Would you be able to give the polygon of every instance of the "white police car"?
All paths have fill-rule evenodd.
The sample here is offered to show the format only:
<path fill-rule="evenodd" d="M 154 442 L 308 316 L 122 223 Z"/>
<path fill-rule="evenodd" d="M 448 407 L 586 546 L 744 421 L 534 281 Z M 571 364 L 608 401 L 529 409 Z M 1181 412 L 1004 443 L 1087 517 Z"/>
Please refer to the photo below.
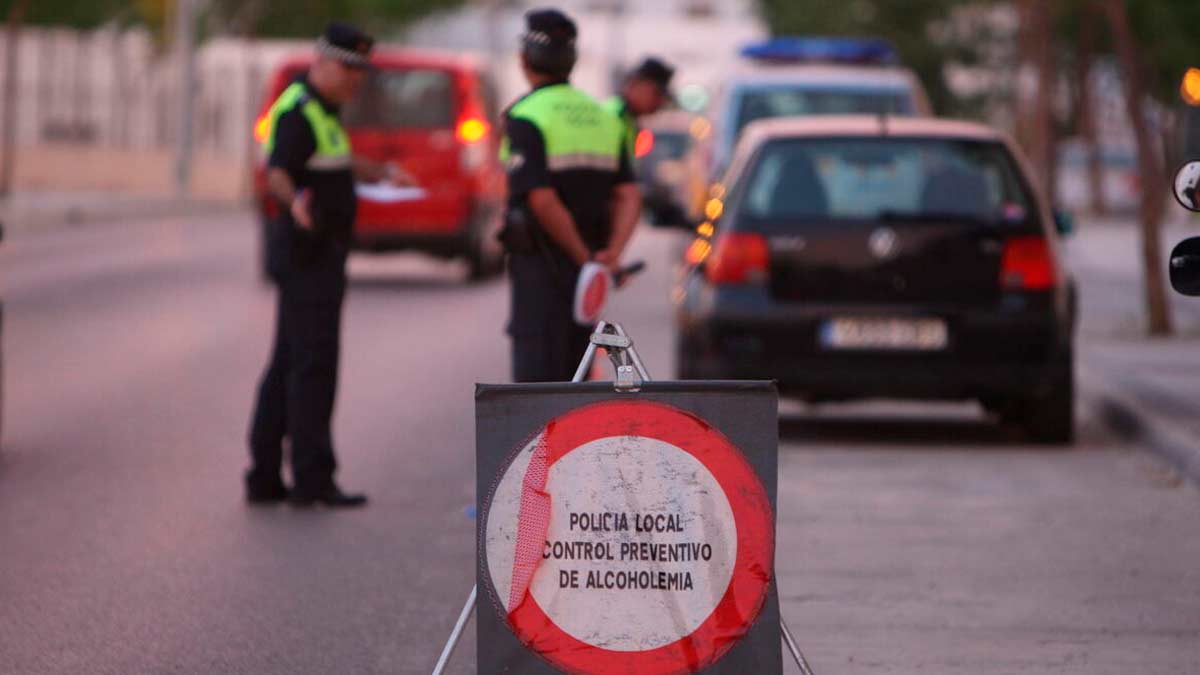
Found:
<path fill-rule="evenodd" d="M 932 116 L 932 111 L 925 90 L 913 72 L 899 65 L 899 57 L 889 42 L 878 39 L 780 37 L 744 46 L 740 53 L 742 58 L 716 95 L 712 112 L 714 131 L 710 153 L 710 176 L 718 175 L 727 166 L 740 133 L 751 122 L 766 118 L 818 115 L 881 114 L 896 116 Z"/>

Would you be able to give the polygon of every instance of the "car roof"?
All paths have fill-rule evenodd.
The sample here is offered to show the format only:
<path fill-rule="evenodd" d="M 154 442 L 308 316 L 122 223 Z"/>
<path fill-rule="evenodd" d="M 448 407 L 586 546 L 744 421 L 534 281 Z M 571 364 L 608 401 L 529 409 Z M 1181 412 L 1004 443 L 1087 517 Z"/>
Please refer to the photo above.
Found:
<path fill-rule="evenodd" d="M 480 71 L 484 69 L 483 62 L 473 55 L 454 52 L 426 49 L 403 48 L 388 46 L 378 46 L 371 52 L 371 61 L 374 66 L 386 68 L 431 68 L 435 69 Z M 280 69 L 306 68 L 313 62 L 315 54 L 309 51 L 294 54 L 285 59 L 280 65 Z"/>
<path fill-rule="evenodd" d="M 843 87 L 856 85 L 880 88 L 909 88 L 913 86 L 914 76 L 908 69 L 896 66 L 873 66 L 822 64 L 764 65 L 749 62 L 734 68 L 727 80 L 734 88 L 791 84 L 832 85 Z"/>
<path fill-rule="evenodd" d="M 976 122 L 939 118 L 870 115 L 816 115 L 812 116 L 770 118 L 751 122 L 743 132 L 742 144 L 753 147 L 767 140 L 784 137 L 855 136 L 859 137 L 878 136 L 911 136 L 937 138 L 950 138 L 1002 142 L 1006 138 L 1004 134 L 988 126 Z"/>

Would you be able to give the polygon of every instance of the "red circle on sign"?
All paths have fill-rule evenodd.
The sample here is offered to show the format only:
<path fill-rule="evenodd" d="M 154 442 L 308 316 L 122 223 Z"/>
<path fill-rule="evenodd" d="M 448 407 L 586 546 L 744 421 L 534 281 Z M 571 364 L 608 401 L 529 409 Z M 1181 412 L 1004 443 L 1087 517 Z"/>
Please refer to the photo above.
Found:
<path fill-rule="evenodd" d="M 774 560 L 773 517 L 769 499 L 756 474 L 736 447 L 725 436 L 695 415 L 661 403 L 645 401 L 610 401 L 581 407 L 549 422 L 544 430 L 549 466 L 577 448 L 592 441 L 613 436 L 636 436 L 656 439 L 684 450 L 703 464 L 724 491 L 737 527 L 737 554 L 728 588 L 709 617 L 690 635 L 660 647 L 644 651 L 613 651 L 594 646 L 567 634 L 552 621 L 529 591 L 508 617 L 511 628 L 523 644 L 557 667 L 575 675 L 678 675 L 695 672 L 715 663 L 747 633 L 765 605 Z"/>

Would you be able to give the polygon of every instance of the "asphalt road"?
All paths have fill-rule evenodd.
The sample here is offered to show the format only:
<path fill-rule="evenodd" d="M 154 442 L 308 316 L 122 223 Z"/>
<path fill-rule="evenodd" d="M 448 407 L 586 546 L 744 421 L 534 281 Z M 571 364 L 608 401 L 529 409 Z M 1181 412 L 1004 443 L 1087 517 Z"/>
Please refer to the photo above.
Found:
<path fill-rule="evenodd" d="M 473 383 L 507 379 L 507 344 L 501 329 L 507 309 L 506 284 L 464 285 L 462 268 L 409 256 L 354 261 L 345 324 L 342 381 L 335 428 L 345 487 L 370 493 L 371 507 L 351 513 L 246 508 L 241 501 L 245 430 L 273 319 L 272 294 L 254 277 L 253 232 L 249 217 L 211 217 L 24 233 L 5 245 L 7 410 L 0 462 L 0 673 L 428 673 L 473 578 Z M 1121 446 L 1092 413 L 1084 393 L 1078 446 L 1065 450 L 1038 449 L 981 420 L 973 406 L 873 405 L 811 409 L 783 406 L 778 572 L 785 614 L 818 673 L 1197 673 L 1200 667 L 1200 495 L 1145 452 Z M 655 376 L 671 373 L 669 234 L 646 232 L 636 246 L 652 268 L 623 293 L 613 314 L 625 323 Z M 451 672 L 473 673 L 473 639 L 468 637 Z"/>

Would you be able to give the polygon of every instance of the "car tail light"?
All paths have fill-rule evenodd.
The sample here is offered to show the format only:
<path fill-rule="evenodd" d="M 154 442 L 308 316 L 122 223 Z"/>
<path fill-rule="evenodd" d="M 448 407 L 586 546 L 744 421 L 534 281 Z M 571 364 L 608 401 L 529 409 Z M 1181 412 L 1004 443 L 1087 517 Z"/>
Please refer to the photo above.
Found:
<path fill-rule="evenodd" d="M 769 253 L 767 241 L 762 235 L 742 232 L 729 232 L 719 237 L 705 269 L 706 276 L 712 284 L 735 284 L 760 282 L 765 280 L 769 265 Z"/>
<path fill-rule="evenodd" d="M 1010 239 L 1006 242 L 1002 257 L 1001 268 L 1001 283 L 1004 288 L 1027 290 L 1045 290 L 1054 287 L 1056 280 L 1055 266 L 1047 240 L 1041 236 L 1024 236 Z"/>
<path fill-rule="evenodd" d="M 653 132 L 648 129 L 643 129 L 638 132 L 635 141 L 635 157 L 642 158 L 649 154 L 653 149 L 655 140 Z"/>

